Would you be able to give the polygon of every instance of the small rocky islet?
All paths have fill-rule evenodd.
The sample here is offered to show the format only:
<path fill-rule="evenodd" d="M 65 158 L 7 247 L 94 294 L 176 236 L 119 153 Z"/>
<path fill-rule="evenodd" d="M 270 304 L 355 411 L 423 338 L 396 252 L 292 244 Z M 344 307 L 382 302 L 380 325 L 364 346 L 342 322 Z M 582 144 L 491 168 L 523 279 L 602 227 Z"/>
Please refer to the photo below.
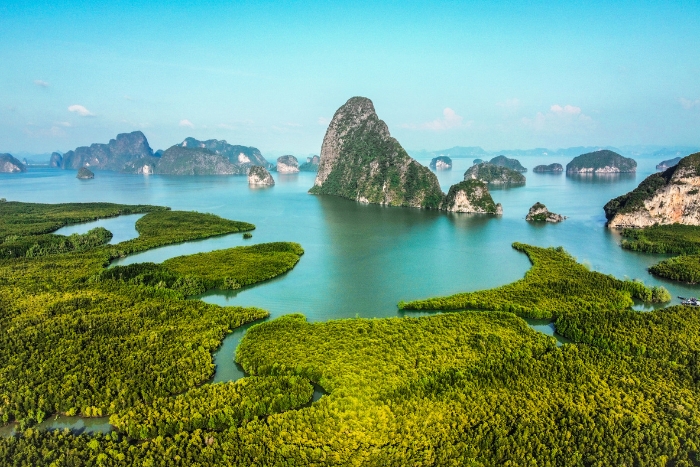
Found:
<path fill-rule="evenodd" d="M 433 170 L 451 170 L 453 165 L 451 157 L 445 156 L 439 156 L 432 159 L 428 167 Z"/>
<path fill-rule="evenodd" d="M 545 205 L 537 201 L 529 210 L 528 214 L 526 216 L 526 221 L 556 223 L 561 222 L 566 219 L 566 217 L 549 211 Z"/>
<path fill-rule="evenodd" d="M 95 175 L 92 171 L 85 167 L 81 167 L 78 171 L 76 178 L 80 179 L 81 180 L 93 179 Z"/>
<path fill-rule="evenodd" d="M 275 182 L 270 173 L 265 167 L 259 166 L 252 166 L 249 170 L 247 176 L 249 185 L 254 186 L 258 186 L 262 187 L 267 186 L 274 186 Z"/>
<path fill-rule="evenodd" d="M 26 166 L 21 162 L 9 153 L 0 154 L 0 173 L 17 173 L 26 172 Z"/>
<path fill-rule="evenodd" d="M 562 173 L 564 169 L 562 165 L 558 163 L 553 163 L 548 165 L 538 165 L 533 168 L 533 172 L 538 173 Z"/>
<path fill-rule="evenodd" d="M 293 174 L 300 172 L 298 160 L 292 155 L 285 155 L 278 158 L 277 161 L 275 170 L 280 174 Z"/>

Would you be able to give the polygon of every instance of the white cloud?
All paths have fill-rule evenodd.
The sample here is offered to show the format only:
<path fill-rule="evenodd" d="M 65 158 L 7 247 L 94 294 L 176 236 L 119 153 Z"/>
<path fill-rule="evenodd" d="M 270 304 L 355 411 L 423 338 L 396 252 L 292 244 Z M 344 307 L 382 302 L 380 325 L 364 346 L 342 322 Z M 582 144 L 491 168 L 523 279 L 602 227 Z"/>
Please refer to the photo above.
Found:
<path fill-rule="evenodd" d="M 95 115 L 82 105 L 75 104 L 70 106 L 69 105 L 68 110 L 71 112 L 76 113 L 81 116 L 86 117 L 93 116 Z"/>
<path fill-rule="evenodd" d="M 442 131 L 452 129 L 470 127 L 474 121 L 463 122 L 463 117 L 459 115 L 451 108 L 448 107 L 443 110 L 443 118 L 420 124 L 403 124 L 402 127 L 417 130 Z"/>
<path fill-rule="evenodd" d="M 50 86 L 48 82 L 41 80 L 34 80 L 34 84 L 40 87 L 44 87 L 45 88 Z"/>
<path fill-rule="evenodd" d="M 331 120 L 325 117 L 319 117 L 317 121 L 319 125 L 324 126 L 325 126 L 329 125 L 330 121 Z"/>
<path fill-rule="evenodd" d="M 514 98 L 510 99 L 506 99 L 505 101 L 496 103 L 496 106 L 509 110 L 517 110 L 521 105 L 521 101 L 517 98 Z"/>
<path fill-rule="evenodd" d="M 555 104 L 550 107 L 550 111 L 555 114 L 560 116 L 575 115 L 581 115 L 581 108 L 576 106 L 566 105 L 563 107 L 557 104 Z"/>
<path fill-rule="evenodd" d="M 179 122 L 179 126 L 181 127 L 194 128 L 194 124 L 188 120 L 186 119 L 184 119 Z"/>
<path fill-rule="evenodd" d="M 684 98 L 679 98 L 678 100 L 681 105 L 683 108 L 688 110 L 692 109 L 696 107 L 700 108 L 700 99 L 695 99 L 695 100 Z"/>
<path fill-rule="evenodd" d="M 595 121 L 590 117 L 582 112 L 582 108 L 568 104 L 563 106 L 555 104 L 550 107 L 549 112 L 539 112 L 532 118 L 525 117 L 520 120 L 523 125 L 536 131 L 540 131 L 556 133 L 564 133 L 579 132 L 587 130 L 595 126 Z"/>

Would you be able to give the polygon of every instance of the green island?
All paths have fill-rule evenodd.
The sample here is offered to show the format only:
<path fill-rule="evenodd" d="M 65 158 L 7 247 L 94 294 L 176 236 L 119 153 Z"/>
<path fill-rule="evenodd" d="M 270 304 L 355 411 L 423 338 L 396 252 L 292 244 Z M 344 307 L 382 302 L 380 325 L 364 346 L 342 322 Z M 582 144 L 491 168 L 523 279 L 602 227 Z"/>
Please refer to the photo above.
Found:
<path fill-rule="evenodd" d="M 691 225 L 675 224 L 666 225 L 657 225 L 640 229 L 624 229 L 622 233 L 623 239 L 621 243 L 622 248 L 647 253 L 678 254 L 679 256 L 664 260 L 650 267 L 648 272 L 667 279 L 689 283 L 700 283 L 700 227 Z"/>
<path fill-rule="evenodd" d="M 221 230 L 247 227 L 208 215 L 155 210 L 142 218 L 138 238 L 121 245 L 98 245 L 82 251 L 50 252 L 42 256 L 20 256 L 0 260 L 0 325 L 8 331 L 0 336 L 0 409 L 4 422 L 22 420 L 19 435 L 0 439 L 0 465 L 265 466 L 269 465 L 506 466 L 533 465 L 698 465 L 700 454 L 700 309 L 680 306 L 643 313 L 631 309 L 634 300 L 665 302 L 670 298 L 665 290 L 591 271 L 560 248 L 543 248 L 517 243 L 513 247 L 529 256 L 532 266 L 523 279 L 495 289 L 400 304 L 401 309 L 443 310 L 473 308 L 428 316 L 310 322 L 298 313 L 252 325 L 240 342 L 235 358 L 248 375 L 235 382 L 202 385 L 212 373 L 211 352 L 229 330 L 267 314 L 262 309 L 214 306 L 192 299 L 172 284 L 189 278 L 207 286 L 225 286 L 225 278 L 265 280 L 268 270 L 290 269 L 304 251 L 295 243 L 264 244 L 175 258 L 158 265 L 150 263 L 105 269 L 105 264 L 119 252 L 137 251 L 167 240 L 153 219 L 171 227 L 175 238 L 221 234 Z M 106 434 L 75 434 L 68 431 L 40 431 L 30 426 L 49 414 L 72 411 L 89 416 L 108 415 L 116 430 Z M 531 329 L 521 317 L 554 318 L 557 332 L 575 342 L 558 347 L 555 339 Z M 312 381 L 328 393 L 311 404 Z M 173 227 L 175 219 L 187 220 Z"/>
<path fill-rule="evenodd" d="M 561 248 L 542 248 L 514 242 L 513 248 L 526 254 L 533 266 L 521 280 L 495 289 L 457 294 L 450 296 L 398 303 L 401 310 L 491 310 L 512 312 L 520 316 L 530 318 L 555 318 L 561 314 L 583 310 L 628 310 L 633 304 L 633 298 L 647 302 L 666 302 L 670 300 L 670 294 L 662 287 L 646 287 L 642 282 L 629 280 L 620 280 L 612 276 L 589 270 Z"/>
<path fill-rule="evenodd" d="M 252 230 L 253 224 L 228 220 L 209 214 L 173 211 L 153 206 L 130 206 L 95 203 L 52 205 L 6 202 L 0 204 L 0 252 L 8 244 L 29 245 L 24 254 L 5 255 L 0 261 L 0 375 L 0 419 L 3 424 L 14 421 L 24 428 L 40 422 L 53 414 L 105 416 L 136 405 L 183 392 L 207 381 L 213 374 L 212 352 L 219 346 L 224 336 L 240 325 L 269 316 L 268 312 L 257 308 L 223 307 L 185 298 L 197 285 L 196 292 L 219 287 L 234 288 L 272 278 L 293 268 L 303 251 L 298 244 L 284 243 L 263 244 L 171 259 L 165 266 L 149 264 L 105 269 L 110 260 L 131 253 L 178 242 Z M 95 229 L 83 235 L 65 237 L 46 233 L 62 226 L 82 221 L 134 212 L 148 212 L 135 223 L 140 237 L 115 245 L 105 245 L 103 241 L 77 243 L 81 248 L 43 249 L 40 254 L 33 254 L 37 240 L 51 235 L 74 247 L 74 237 L 93 237 L 95 231 L 102 232 L 102 241 L 112 235 L 102 229 Z M 216 261 L 216 268 L 206 263 Z"/>
<path fill-rule="evenodd" d="M 700 227 L 696 226 L 679 224 L 670 224 L 668 225 L 657 225 L 640 229 L 624 229 L 621 233 L 623 239 L 621 243 L 622 248 L 647 253 L 678 254 L 696 254 L 700 253 Z"/>

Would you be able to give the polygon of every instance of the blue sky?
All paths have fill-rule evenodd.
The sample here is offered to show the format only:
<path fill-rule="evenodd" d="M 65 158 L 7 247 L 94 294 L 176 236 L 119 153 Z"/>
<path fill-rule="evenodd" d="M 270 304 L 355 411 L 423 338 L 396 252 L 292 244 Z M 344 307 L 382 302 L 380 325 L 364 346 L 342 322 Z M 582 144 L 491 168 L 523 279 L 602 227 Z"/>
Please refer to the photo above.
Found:
<path fill-rule="evenodd" d="M 318 153 L 328 120 L 347 99 L 358 94 L 373 99 L 378 113 L 405 148 L 413 149 L 479 145 L 487 149 L 637 144 L 700 145 L 700 2 L 457 2 L 382 1 L 364 2 L 149 2 L 14 2 L 5 0 L 0 6 L 0 152 L 67 150 L 112 138 L 119 132 L 143 130 L 154 149 L 169 147 L 188 136 L 219 139 L 259 147 L 262 151 L 298 154 Z"/>

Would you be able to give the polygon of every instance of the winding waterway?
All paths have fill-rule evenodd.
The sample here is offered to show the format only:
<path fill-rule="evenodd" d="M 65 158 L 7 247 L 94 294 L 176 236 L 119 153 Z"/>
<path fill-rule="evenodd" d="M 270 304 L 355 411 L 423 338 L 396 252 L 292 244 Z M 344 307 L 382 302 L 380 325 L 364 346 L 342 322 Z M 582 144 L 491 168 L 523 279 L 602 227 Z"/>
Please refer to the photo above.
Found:
<path fill-rule="evenodd" d="M 120 203 L 166 205 L 174 209 L 207 212 L 256 224 L 252 239 L 245 240 L 238 234 L 158 248 L 115 261 L 115 265 L 146 261 L 161 262 L 170 257 L 268 241 L 296 241 L 306 250 L 295 269 L 271 281 L 234 291 L 212 291 L 196 298 L 220 305 L 255 306 L 269 310 L 272 318 L 289 313 L 302 313 L 311 321 L 356 317 L 419 316 L 415 313 L 397 311 L 397 302 L 495 287 L 520 279 L 530 266 L 527 257 L 509 247 L 515 241 L 541 246 L 562 246 L 589 268 L 618 277 L 641 278 L 648 285 L 664 285 L 674 297 L 698 295 L 700 288 L 658 279 L 648 274 L 645 269 L 665 256 L 630 252 L 619 248 L 619 235 L 606 229 L 602 206 L 610 199 L 629 191 L 654 170 L 656 160 L 640 159 L 638 174 L 605 176 L 571 177 L 564 175 L 526 173 L 526 187 L 491 191 L 495 201 L 503 204 L 504 216 L 496 217 L 366 205 L 334 197 L 307 195 L 316 174 L 281 175 L 273 173 L 277 185 L 267 189 L 250 189 L 244 176 L 211 176 L 189 177 L 125 175 L 99 171 L 92 180 L 77 180 L 73 171 L 31 168 L 24 174 L 0 174 L 0 199 L 43 203 L 100 201 Z M 228 335 L 214 356 L 217 369 L 212 382 L 236 380 L 245 374 L 233 361 L 236 346 L 249 324 Z M 84 232 L 96 226 L 103 226 L 113 232 L 112 244 L 136 237 L 134 225 L 139 216 L 133 215 L 67 227 L 56 232 L 65 235 Z M 60 418 L 44 422 L 43 428 L 51 429 L 67 427 L 84 432 L 106 431 L 109 426 L 105 419 Z M 569 217 L 564 223 L 540 225 L 523 220 L 530 206 L 539 200 L 551 210 Z M 454 170 L 437 173 L 443 190 L 461 179 L 472 159 L 454 159 Z M 554 336 L 553 324 L 547 321 L 528 320 L 532 328 Z M 538 164 L 569 161 L 543 158 L 521 158 L 522 164 L 530 169 Z M 315 399 L 323 393 L 317 389 Z"/>

